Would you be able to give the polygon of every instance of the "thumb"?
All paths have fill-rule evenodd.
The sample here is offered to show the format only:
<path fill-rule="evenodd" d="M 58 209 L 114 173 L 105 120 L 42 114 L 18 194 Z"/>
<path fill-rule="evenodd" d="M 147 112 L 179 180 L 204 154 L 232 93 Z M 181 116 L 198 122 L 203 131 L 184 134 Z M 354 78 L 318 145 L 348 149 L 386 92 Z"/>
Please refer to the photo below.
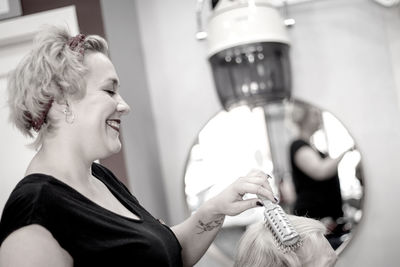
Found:
<path fill-rule="evenodd" d="M 245 211 L 252 208 L 263 206 L 262 202 L 257 198 L 251 198 L 253 199 L 248 199 L 241 201 L 237 202 L 236 205 L 235 210 L 236 208 L 236 213 L 235 215 Z"/>

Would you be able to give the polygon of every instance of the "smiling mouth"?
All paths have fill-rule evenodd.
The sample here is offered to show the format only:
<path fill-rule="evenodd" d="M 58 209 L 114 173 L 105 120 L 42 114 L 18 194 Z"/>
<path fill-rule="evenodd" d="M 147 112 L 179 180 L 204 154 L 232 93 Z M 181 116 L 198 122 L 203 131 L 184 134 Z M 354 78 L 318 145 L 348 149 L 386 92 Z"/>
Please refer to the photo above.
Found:
<path fill-rule="evenodd" d="M 108 119 L 107 121 L 106 119 L 106 124 L 118 132 L 121 130 L 119 130 L 120 126 L 121 120 L 117 119 Z"/>

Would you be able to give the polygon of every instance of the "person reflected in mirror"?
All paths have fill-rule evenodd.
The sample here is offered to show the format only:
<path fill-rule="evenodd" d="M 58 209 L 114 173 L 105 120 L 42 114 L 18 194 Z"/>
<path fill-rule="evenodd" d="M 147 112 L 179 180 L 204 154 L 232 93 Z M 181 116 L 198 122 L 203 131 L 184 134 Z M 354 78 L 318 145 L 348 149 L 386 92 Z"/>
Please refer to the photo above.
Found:
<path fill-rule="evenodd" d="M 121 117 L 129 112 L 130 108 L 120 94 L 119 87 L 120 81 L 114 66 L 109 57 L 107 43 L 101 36 L 79 34 L 72 37 L 65 28 L 49 26 L 40 31 L 34 41 L 33 48 L 12 73 L 8 80 L 10 119 L 23 134 L 34 138 L 36 153 L 27 168 L 25 175 L 12 192 L 4 208 L 0 223 L 0 266 L 38 267 L 49 266 L 55 267 L 62 266 L 192 266 L 200 259 L 213 241 L 222 225 L 226 215 L 236 215 L 246 210 L 263 205 L 257 198 L 243 200 L 244 194 L 249 193 L 261 195 L 273 201 L 273 194 L 266 175 L 259 171 L 253 171 L 235 181 L 220 193 L 203 204 L 196 213 L 183 222 L 171 228 L 152 216 L 139 202 L 126 186 L 107 168 L 95 162 L 118 152 L 121 148 L 120 135 Z"/>
<path fill-rule="evenodd" d="M 235 258 L 235 262 L 234 267 L 301 267 L 305 266 L 310 267 L 333 267 L 337 259 L 337 255 L 324 236 L 326 229 L 322 223 L 314 219 L 291 215 L 286 215 L 294 228 L 300 236 L 301 241 L 300 246 L 293 250 L 288 251 L 284 251 L 280 248 L 271 231 L 264 222 L 258 222 L 248 227 L 240 240 Z"/>
<path fill-rule="evenodd" d="M 300 216 L 305 216 L 323 221 L 331 232 L 326 236 L 335 250 L 342 242 L 340 237 L 349 231 L 343 229 L 344 225 L 341 221 L 343 216 L 341 191 L 338 173 L 338 165 L 344 155 L 349 151 L 345 151 L 336 158 L 332 158 L 316 149 L 310 142 L 311 138 L 315 132 L 321 128 L 322 120 L 321 112 L 317 108 L 311 107 L 303 107 L 296 116 L 295 121 L 299 127 L 299 138 L 291 142 L 290 147 L 290 161 L 292 172 L 292 177 L 296 195 L 296 200 L 294 204 L 293 213 Z"/>

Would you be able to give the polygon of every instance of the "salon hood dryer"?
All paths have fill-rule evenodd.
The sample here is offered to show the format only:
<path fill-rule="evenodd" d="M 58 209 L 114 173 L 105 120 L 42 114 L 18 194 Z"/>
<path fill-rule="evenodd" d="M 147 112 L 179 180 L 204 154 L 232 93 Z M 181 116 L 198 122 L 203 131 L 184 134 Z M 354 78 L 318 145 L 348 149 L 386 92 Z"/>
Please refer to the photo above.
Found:
<path fill-rule="evenodd" d="M 208 38 L 208 59 L 211 65 L 214 79 L 220 101 L 224 108 L 228 110 L 238 105 L 246 104 L 251 107 L 263 105 L 273 102 L 281 101 L 291 96 L 291 79 L 289 55 L 289 39 L 284 22 L 276 8 L 267 0 L 222 0 L 213 2 L 213 9 L 205 31 L 202 30 L 201 9 L 198 8 L 197 18 L 199 29 L 196 35 L 198 39 Z M 200 5 L 204 1 L 198 0 Z"/>

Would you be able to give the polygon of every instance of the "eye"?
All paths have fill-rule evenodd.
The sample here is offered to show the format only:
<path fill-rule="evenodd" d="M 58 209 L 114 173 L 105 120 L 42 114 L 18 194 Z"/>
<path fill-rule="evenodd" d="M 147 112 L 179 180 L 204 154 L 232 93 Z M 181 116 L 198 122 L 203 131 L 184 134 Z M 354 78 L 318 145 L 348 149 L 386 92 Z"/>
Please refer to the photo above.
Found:
<path fill-rule="evenodd" d="M 115 95 L 115 91 L 106 89 L 104 90 L 102 91 L 104 91 L 110 95 L 110 96 L 114 96 Z"/>

